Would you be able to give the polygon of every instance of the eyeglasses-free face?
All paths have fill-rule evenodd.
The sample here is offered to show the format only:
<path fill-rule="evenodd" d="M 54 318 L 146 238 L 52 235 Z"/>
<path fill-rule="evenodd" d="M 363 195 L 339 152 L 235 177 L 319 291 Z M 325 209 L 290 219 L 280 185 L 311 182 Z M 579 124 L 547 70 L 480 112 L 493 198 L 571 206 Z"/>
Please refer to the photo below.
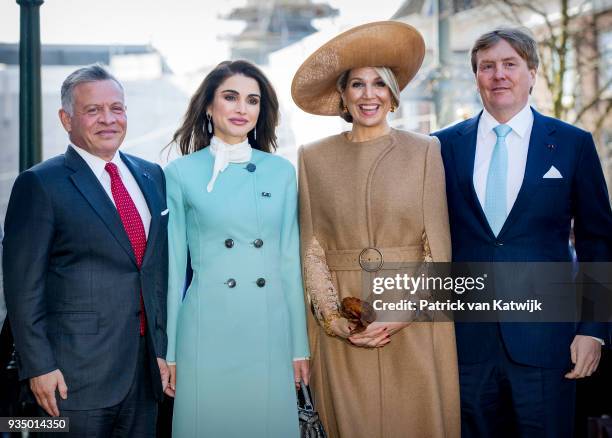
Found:
<path fill-rule="evenodd" d="M 508 42 L 503 39 L 488 49 L 478 51 L 476 55 L 477 62 L 476 81 L 481 98 L 486 109 L 499 123 L 505 123 L 515 115 L 527 104 L 530 91 L 535 83 L 536 73 L 535 69 L 529 69 L 527 63 Z"/>
<path fill-rule="evenodd" d="M 258 82 L 254 79 L 240 74 L 234 74 L 221 83 L 215 92 L 213 103 L 208 109 L 207 113 L 211 115 L 214 126 L 214 135 L 227 144 L 236 144 L 245 141 L 248 134 L 256 125 L 260 110 L 261 93 Z"/>
<path fill-rule="evenodd" d="M 392 102 L 392 94 L 389 88 L 373 67 L 364 67 L 350 70 L 347 80 L 347 84 L 342 95 L 343 101 L 352 117 L 353 117 L 353 124 L 365 127 L 376 127 L 386 123 L 386 117 L 391 108 Z"/>
<path fill-rule="evenodd" d="M 113 79 L 81 83 L 73 89 L 73 104 L 72 115 L 63 109 L 59 111 L 60 119 L 73 144 L 105 160 L 110 161 L 124 140 L 127 130 L 127 118 L 123 92 L 117 83 Z"/>

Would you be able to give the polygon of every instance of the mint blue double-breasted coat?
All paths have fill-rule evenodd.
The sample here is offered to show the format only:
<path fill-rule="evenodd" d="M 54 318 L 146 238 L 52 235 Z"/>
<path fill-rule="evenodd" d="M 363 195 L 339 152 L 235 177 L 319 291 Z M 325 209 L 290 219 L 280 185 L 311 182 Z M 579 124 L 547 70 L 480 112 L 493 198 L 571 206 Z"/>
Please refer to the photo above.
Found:
<path fill-rule="evenodd" d="M 299 436 L 292 360 L 309 356 L 299 253 L 296 177 L 294 167 L 283 158 L 254 149 L 250 163 L 231 164 L 219 175 L 211 193 L 205 189 L 211 177 L 214 159 L 208 147 L 174 161 L 165 168 L 169 215 L 169 275 L 167 328 L 168 336 L 167 360 L 177 363 L 177 376 L 173 423 L 173 437 L 223 437 L 286 438 Z M 190 254 L 193 279 L 183 298 L 188 250 Z"/>

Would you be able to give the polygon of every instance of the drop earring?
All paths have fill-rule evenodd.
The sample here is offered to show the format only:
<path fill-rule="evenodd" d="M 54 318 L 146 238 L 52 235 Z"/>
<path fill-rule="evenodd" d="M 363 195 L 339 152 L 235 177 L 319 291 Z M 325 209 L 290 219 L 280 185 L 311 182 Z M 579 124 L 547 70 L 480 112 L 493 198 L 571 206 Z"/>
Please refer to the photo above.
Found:
<path fill-rule="evenodd" d="M 257 135 L 256 126 L 253 131 L 253 136 L 254 140 L 257 140 Z"/>
<path fill-rule="evenodd" d="M 211 120 L 211 115 L 207 113 L 206 116 L 208 120 L 207 126 L 207 130 L 210 135 L 211 133 L 212 135 L 213 131 Z"/>

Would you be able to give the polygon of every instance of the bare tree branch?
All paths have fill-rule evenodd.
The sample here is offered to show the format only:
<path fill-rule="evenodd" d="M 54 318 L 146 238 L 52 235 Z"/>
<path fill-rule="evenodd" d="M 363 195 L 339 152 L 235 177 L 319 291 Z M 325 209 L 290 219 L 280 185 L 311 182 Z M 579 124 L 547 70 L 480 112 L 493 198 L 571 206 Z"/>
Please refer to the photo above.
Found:
<path fill-rule="evenodd" d="M 572 15 L 574 16 L 577 17 L 583 16 L 585 12 L 587 5 L 592 4 L 592 0 L 584 0 L 578 5 L 576 14 Z"/>
<path fill-rule="evenodd" d="M 522 2 L 517 1 L 513 0 L 502 0 L 510 5 L 514 5 L 519 8 L 524 8 L 540 16 L 544 21 L 548 30 L 548 31 L 552 38 L 555 34 L 555 29 L 548 16 L 547 12 L 536 7 L 535 7 L 533 3 L 528 1 Z"/>
<path fill-rule="evenodd" d="M 523 22 L 522 21 L 519 14 L 517 9 L 503 0 L 498 0 L 491 3 L 495 8 L 502 16 L 508 20 L 513 22 L 519 25 Z"/>
<path fill-rule="evenodd" d="M 548 60 L 543 57 L 540 57 L 540 70 L 546 84 L 546 86 L 549 91 L 552 90 L 552 69 L 551 65 Z"/>
<path fill-rule="evenodd" d="M 568 25 L 569 21 L 568 10 L 568 0 L 561 0 L 561 16 L 559 44 L 558 56 L 559 65 L 555 75 L 555 93 L 553 96 L 553 114 L 559 118 L 563 115 L 563 88 L 566 69 L 568 38 Z"/>
<path fill-rule="evenodd" d="M 601 95 L 612 86 L 612 76 L 607 82 L 596 91 L 593 98 L 587 104 L 583 106 L 577 114 L 575 118 L 575 122 L 579 122 L 585 113 L 598 104 L 602 102 Z"/>
<path fill-rule="evenodd" d="M 608 99 L 607 101 L 607 105 L 598 118 L 595 124 L 595 131 L 599 131 L 602 127 L 608 115 L 612 110 L 612 99 Z"/>

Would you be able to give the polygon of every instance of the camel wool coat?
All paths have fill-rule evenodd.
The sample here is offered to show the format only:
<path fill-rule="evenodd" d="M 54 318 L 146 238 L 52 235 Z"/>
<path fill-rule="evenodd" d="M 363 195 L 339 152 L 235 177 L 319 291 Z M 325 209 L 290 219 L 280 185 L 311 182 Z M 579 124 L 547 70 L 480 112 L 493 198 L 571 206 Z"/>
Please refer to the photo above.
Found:
<path fill-rule="evenodd" d="M 438 140 L 434 137 L 392 129 L 388 135 L 364 142 L 350 142 L 345 132 L 299 148 L 299 190 L 302 257 L 315 237 L 325 252 L 332 280 L 340 299 L 350 296 L 362 297 L 362 271 L 357 257 L 363 248 L 375 247 L 392 259 L 394 254 L 401 254 L 401 261 L 423 261 L 426 252 L 436 262 L 450 262 L 451 253 L 444 173 Z M 326 334 L 320 321 L 309 311 L 308 327 L 311 350 L 312 387 L 317 407 L 330 438 L 353 438 L 460 437 L 459 390 L 454 326 L 452 322 L 414 322 L 392 336 L 390 343 L 380 349 L 356 347 L 343 339 Z M 312 291 L 306 290 L 308 300 Z"/>

